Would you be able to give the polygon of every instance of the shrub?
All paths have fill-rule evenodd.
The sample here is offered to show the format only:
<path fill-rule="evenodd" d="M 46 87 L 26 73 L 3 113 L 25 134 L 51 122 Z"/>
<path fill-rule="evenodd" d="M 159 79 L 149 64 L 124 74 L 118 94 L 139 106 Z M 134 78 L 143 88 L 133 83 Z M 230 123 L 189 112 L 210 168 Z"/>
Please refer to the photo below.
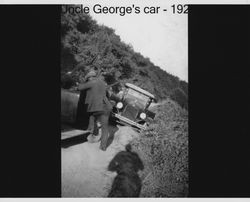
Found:
<path fill-rule="evenodd" d="M 171 100 L 167 100 L 164 104 L 156 106 L 154 110 L 157 114 L 155 121 L 150 126 L 147 130 L 141 133 L 139 138 L 133 141 L 132 145 L 134 150 L 139 154 L 143 161 L 146 169 L 141 174 L 143 185 L 141 195 L 143 197 L 180 197 L 187 196 L 188 192 L 188 132 L 187 111 Z"/>

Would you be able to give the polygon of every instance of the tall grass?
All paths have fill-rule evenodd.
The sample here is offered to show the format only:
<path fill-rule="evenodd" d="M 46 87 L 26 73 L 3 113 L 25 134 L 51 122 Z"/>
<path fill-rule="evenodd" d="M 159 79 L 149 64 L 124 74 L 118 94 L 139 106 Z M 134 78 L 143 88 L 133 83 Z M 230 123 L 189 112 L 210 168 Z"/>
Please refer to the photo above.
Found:
<path fill-rule="evenodd" d="M 139 137 L 132 142 L 133 149 L 139 154 L 144 163 L 145 169 L 140 174 L 143 181 L 143 185 L 141 193 L 141 197 L 185 197 L 188 193 L 188 112 L 173 101 L 169 99 L 162 104 L 157 105 L 152 109 L 157 115 L 155 119 L 147 130 L 141 133 Z"/>

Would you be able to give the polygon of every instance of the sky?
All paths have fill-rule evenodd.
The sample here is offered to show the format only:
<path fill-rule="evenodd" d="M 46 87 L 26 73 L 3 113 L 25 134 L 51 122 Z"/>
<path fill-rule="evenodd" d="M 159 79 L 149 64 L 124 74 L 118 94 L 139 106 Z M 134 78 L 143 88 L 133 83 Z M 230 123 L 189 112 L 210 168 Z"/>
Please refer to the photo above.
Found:
<path fill-rule="evenodd" d="M 182 80 L 188 81 L 188 18 L 187 14 L 174 14 L 170 12 L 171 4 L 167 4 L 166 1 L 160 0 L 156 1 L 154 0 L 147 0 L 143 1 L 133 0 L 119 1 L 111 0 L 107 1 L 103 0 L 98 3 L 102 6 L 132 6 L 133 3 L 136 6 L 140 6 L 141 12 L 138 14 L 125 14 L 125 16 L 121 16 L 118 14 L 96 14 L 90 9 L 90 15 L 100 24 L 105 25 L 114 29 L 116 34 L 120 36 L 121 40 L 128 44 L 130 44 L 136 52 L 140 52 L 144 56 L 149 58 L 153 63 L 172 75 L 178 76 Z M 157 14 L 144 14 L 142 11 L 145 6 L 160 6 L 159 13 Z M 96 1 L 91 1 L 93 2 L 87 4 L 91 9 L 96 3 Z M 168 8 L 167 12 L 163 12 L 163 8 Z"/>

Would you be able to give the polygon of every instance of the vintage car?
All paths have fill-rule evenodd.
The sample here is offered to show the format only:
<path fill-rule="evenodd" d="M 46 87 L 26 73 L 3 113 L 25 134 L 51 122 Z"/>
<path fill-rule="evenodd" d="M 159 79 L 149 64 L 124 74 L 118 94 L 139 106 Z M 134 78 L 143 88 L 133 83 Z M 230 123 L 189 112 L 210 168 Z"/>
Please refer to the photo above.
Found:
<path fill-rule="evenodd" d="M 129 83 L 125 83 L 125 88 L 116 95 L 111 96 L 111 99 L 115 101 L 116 102 L 113 109 L 112 114 L 112 116 L 116 119 L 118 123 L 125 124 L 132 126 L 138 129 L 142 129 L 145 130 L 150 120 L 154 119 L 155 115 L 153 112 L 149 111 L 149 107 L 153 101 L 155 102 L 156 100 L 154 96 L 150 93 L 140 88 L 139 87 Z"/>
<path fill-rule="evenodd" d="M 147 125 L 150 120 L 154 119 L 155 114 L 148 109 L 150 105 L 155 99 L 154 95 L 130 83 L 126 83 L 123 89 L 117 94 L 111 93 L 109 97 L 113 105 L 113 109 L 110 118 L 117 123 L 124 125 L 129 125 L 137 129 L 142 130 L 146 129 Z M 85 109 L 84 102 L 84 92 L 73 91 L 62 89 L 61 92 L 61 119 L 62 123 L 69 123 L 75 125 L 82 125 L 85 121 L 85 125 L 88 121 L 87 113 L 84 113 Z"/>

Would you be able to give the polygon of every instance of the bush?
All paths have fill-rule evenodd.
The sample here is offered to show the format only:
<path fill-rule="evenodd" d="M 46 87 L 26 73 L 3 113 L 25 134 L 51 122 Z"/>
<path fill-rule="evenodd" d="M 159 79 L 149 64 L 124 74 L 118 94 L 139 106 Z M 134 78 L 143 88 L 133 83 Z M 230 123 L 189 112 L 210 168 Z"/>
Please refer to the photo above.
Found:
<path fill-rule="evenodd" d="M 133 141 L 132 145 L 134 150 L 139 154 L 143 161 L 146 169 L 141 174 L 143 185 L 141 195 L 143 197 L 182 197 L 187 196 L 188 192 L 188 132 L 187 111 L 183 109 L 173 101 L 167 100 L 164 104 L 156 106 L 154 110 L 157 114 L 155 121 L 150 126 L 147 131 L 142 132 L 139 138 Z"/>
<path fill-rule="evenodd" d="M 170 96 L 171 99 L 175 101 L 182 107 L 186 109 L 188 108 L 188 98 L 184 91 L 180 88 L 177 88 L 173 90 Z"/>

